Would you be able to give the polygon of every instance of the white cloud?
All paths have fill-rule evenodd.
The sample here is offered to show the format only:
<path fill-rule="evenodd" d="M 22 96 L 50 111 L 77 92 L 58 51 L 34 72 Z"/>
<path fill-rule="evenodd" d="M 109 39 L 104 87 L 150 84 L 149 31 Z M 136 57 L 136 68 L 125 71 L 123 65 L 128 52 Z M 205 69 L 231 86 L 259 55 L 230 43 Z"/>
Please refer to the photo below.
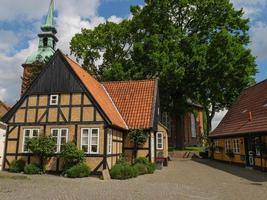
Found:
<path fill-rule="evenodd" d="M 229 110 L 222 110 L 224 111 L 217 112 L 214 117 L 212 121 L 212 130 L 214 130 L 219 124 L 227 112 Z"/>
<path fill-rule="evenodd" d="M 107 21 L 116 23 L 120 23 L 123 19 L 119 17 L 112 15 L 114 16 L 109 17 L 107 20 Z"/>
<path fill-rule="evenodd" d="M 2 30 L 0 30 L 0 52 L 7 53 L 13 50 L 14 44 L 15 46 L 18 42 L 18 39 L 14 32 L 10 31 Z"/>
<path fill-rule="evenodd" d="M 256 22 L 254 26 L 251 27 L 251 35 L 250 33 L 251 38 L 251 42 L 250 47 L 252 50 L 253 54 L 259 58 L 260 59 L 266 59 L 267 57 L 267 42 L 266 38 L 267 34 L 267 24 L 262 22 Z"/>
<path fill-rule="evenodd" d="M 256 17 L 260 15 L 261 15 L 264 10 L 264 6 L 265 8 L 267 5 L 267 1 L 265 0 L 231 0 L 231 1 L 236 8 L 239 9 L 243 8 L 243 9 L 245 13 L 245 17 L 248 17 L 252 19 L 252 20 Z"/>

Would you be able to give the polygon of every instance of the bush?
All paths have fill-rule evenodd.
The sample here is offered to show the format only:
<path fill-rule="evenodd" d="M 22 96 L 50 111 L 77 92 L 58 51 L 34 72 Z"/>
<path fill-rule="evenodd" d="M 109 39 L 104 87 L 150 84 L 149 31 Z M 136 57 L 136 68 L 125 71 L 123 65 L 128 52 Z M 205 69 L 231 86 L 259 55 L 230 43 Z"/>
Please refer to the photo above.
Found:
<path fill-rule="evenodd" d="M 145 157 L 138 157 L 135 162 L 135 164 L 139 163 L 140 164 L 148 165 L 149 164 L 149 160 Z"/>
<path fill-rule="evenodd" d="M 122 180 L 131 178 L 139 176 L 138 175 L 138 171 L 135 167 L 131 166 L 128 164 L 117 164 L 113 166 L 110 172 L 110 175 L 112 179 L 118 179 Z"/>
<path fill-rule="evenodd" d="M 41 170 L 36 164 L 27 164 L 24 168 L 24 173 L 27 174 L 39 174 Z"/>
<path fill-rule="evenodd" d="M 153 174 L 156 169 L 156 167 L 155 163 L 149 163 L 147 166 L 148 174 Z"/>
<path fill-rule="evenodd" d="M 67 170 L 66 169 L 65 176 L 72 178 L 77 178 L 88 177 L 90 175 L 91 171 L 89 167 L 84 163 L 81 163 L 77 164 Z"/>
<path fill-rule="evenodd" d="M 22 172 L 24 169 L 26 162 L 24 160 L 20 159 L 18 160 L 13 160 L 10 165 L 9 170 L 9 172 L 18 173 Z"/>
<path fill-rule="evenodd" d="M 128 162 L 127 161 L 124 157 L 120 157 L 116 162 L 116 164 L 128 165 Z"/>
<path fill-rule="evenodd" d="M 137 163 L 134 165 L 134 169 L 135 167 L 138 172 L 138 176 L 139 175 L 147 174 L 148 173 L 148 169 L 147 165 L 146 165 L 142 163 Z"/>
<path fill-rule="evenodd" d="M 64 167 L 64 171 L 65 171 L 76 165 L 80 163 L 83 163 L 85 156 L 84 152 L 83 151 L 78 149 L 76 145 L 72 143 L 67 143 L 62 146 L 62 150 L 60 156 L 61 157 L 63 158 L 65 162 Z"/>

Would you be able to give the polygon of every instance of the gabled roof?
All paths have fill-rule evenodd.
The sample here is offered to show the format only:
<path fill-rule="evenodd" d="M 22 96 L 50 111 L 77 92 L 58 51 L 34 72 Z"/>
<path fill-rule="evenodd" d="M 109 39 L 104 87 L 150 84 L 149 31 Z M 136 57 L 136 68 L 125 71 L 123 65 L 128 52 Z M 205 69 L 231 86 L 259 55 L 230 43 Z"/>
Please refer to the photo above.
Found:
<path fill-rule="evenodd" d="M 148 129 L 153 127 L 154 116 L 157 92 L 157 80 L 142 80 L 138 81 L 126 81 L 104 82 L 102 83 L 110 95 L 113 101 L 129 127 L 130 128 L 139 128 Z"/>
<path fill-rule="evenodd" d="M 103 86 L 87 72 L 77 63 L 65 55 L 64 57 L 71 67 L 76 74 L 80 79 L 96 101 L 103 110 L 113 125 L 126 129 L 128 128 L 125 122 L 114 104 Z"/>
<path fill-rule="evenodd" d="M 157 120 L 156 107 L 158 91 L 158 81 L 156 80 L 128 81 L 100 83 L 77 63 L 67 56 L 63 54 L 59 49 L 56 52 L 39 76 L 35 79 L 31 85 L 21 98 L 16 104 L 3 118 L 6 123 L 9 120 L 23 102 L 27 95 L 43 93 L 41 94 L 51 93 L 66 92 L 75 90 L 76 92 L 84 91 L 88 92 L 93 101 L 97 106 L 100 112 L 104 117 L 108 123 L 116 127 L 124 129 L 135 128 L 149 129 L 154 127 Z M 72 73 L 68 74 L 67 75 L 66 70 Z M 62 82 L 58 81 L 59 78 Z"/>
<path fill-rule="evenodd" d="M 210 133 L 210 137 L 224 136 L 231 135 L 245 134 L 250 133 L 267 132 L 267 80 L 266 80 L 244 90 L 229 110 L 221 122 L 218 126 L 214 131 Z"/>

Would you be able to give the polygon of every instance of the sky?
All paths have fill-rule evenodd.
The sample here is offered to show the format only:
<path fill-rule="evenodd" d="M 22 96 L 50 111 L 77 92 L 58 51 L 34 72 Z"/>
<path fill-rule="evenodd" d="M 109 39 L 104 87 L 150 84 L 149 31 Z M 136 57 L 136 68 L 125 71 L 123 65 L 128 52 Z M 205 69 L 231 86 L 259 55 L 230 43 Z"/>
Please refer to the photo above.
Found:
<path fill-rule="evenodd" d="M 44 23 L 50 0 L 0 0 L 1 4 L 0 11 L 0 99 L 10 104 L 14 104 L 19 99 L 21 80 L 23 69 L 21 66 L 30 54 L 37 50 L 38 40 L 37 34 L 40 32 L 40 26 Z M 58 32 L 57 36 L 59 40 L 57 47 L 67 54 L 70 54 L 69 43 L 74 34 L 80 32 L 81 28 L 88 28 L 92 29 L 101 23 L 107 21 L 120 22 L 122 19 L 130 17 L 130 5 L 144 5 L 144 0 L 55 0 L 56 16 L 56 25 Z M 249 33 L 251 38 L 251 42 L 248 48 L 251 48 L 253 55 L 257 57 L 256 61 L 257 63 L 258 72 L 255 78 L 257 82 L 267 79 L 267 0 L 231 0 L 234 5 L 237 9 L 243 8 L 245 12 L 245 17 L 250 17 L 250 29 Z M 213 128 L 215 128 L 226 112 L 226 110 L 216 114 L 213 123 Z"/>

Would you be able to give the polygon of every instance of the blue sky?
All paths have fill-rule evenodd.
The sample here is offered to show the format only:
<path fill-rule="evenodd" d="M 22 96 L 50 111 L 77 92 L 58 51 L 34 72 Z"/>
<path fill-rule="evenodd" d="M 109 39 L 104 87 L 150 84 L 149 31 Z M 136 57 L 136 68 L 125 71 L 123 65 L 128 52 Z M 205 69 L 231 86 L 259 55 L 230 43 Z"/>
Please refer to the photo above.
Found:
<path fill-rule="evenodd" d="M 21 64 L 25 62 L 26 58 L 37 49 L 38 41 L 37 35 L 40 31 L 40 25 L 44 22 L 50 0 L 1 0 L 0 15 L 0 99 L 12 104 L 19 99 L 22 70 Z M 144 0 L 55 0 L 56 8 L 56 20 L 59 42 L 56 46 L 61 49 L 66 53 L 69 53 L 69 42 L 73 35 L 81 30 L 81 28 L 93 28 L 99 24 L 103 23 L 107 20 L 115 22 L 119 22 L 124 18 L 130 17 L 130 5 L 144 5 Z M 251 27 L 250 31 L 251 41 L 249 47 L 252 51 L 253 55 L 257 56 L 258 73 L 255 77 L 257 82 L 267 78 L 267 0 L 231 0 L 234 5 L 237 9 L 243 8 L 245 12 L 245 17 L 249 17 L 251 21 L 250 23 Z M 214 120 L 214 127 L 220 121 L 225 112 L 222 112 L 217 114 Z"/>

